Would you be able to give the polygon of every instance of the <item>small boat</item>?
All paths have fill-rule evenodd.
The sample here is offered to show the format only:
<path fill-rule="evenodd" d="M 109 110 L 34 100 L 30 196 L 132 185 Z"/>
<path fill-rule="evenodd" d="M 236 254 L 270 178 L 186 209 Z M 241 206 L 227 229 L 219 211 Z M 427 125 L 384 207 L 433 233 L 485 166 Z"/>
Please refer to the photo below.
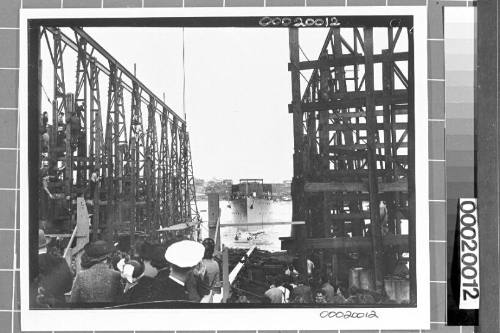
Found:
<path fill-rule="evenodd" d="M 247 232 L 237 231 L 235 235 L 235 241 L 246 242 L 250 241 L 255 240 L 260 236 L 264 235 L 266 231 L 262 230 L 258 230 L 260 231 L 252 232 Z"/>

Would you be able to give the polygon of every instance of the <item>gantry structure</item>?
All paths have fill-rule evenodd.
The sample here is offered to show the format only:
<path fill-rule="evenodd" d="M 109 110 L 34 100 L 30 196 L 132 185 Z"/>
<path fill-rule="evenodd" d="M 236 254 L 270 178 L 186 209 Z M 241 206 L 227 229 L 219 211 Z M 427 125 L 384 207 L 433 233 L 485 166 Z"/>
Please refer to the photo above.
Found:
<path fill-rule="evenodd" d="M 48 172 L 48 187 L 54 199 L 48 201 L 47 221 L 58 233 L 71 232 L 76 224 L 76 212 L 74 208 L 77 197 L 84 197 L 92 216 L 90 226 L 93 239 L 115 239 L 121 234 L 129 234 L 132 242 L 139 232 L 151 238 L 158 237 L 158 228 L 181 223 L 199 223 L 199 214 L 197 208 L 189 138 L 185 118 L 181 117 L 139 80 L 136 75 L 128 70 L 81 28 L 70 28 L 42 27 L 40 46 L 47 48 L 51 60 L 51 64 L 43 64 L 43 70 L 53 76 L 53 96 L 46 96 L 52 104 L 52 110 L 42 125 L 49 135 L 49 146 L 41 150 L 40 167 Z M 76 63 L 64 60 L 67 52 L 74 52 Z M 74 85 L 68 84 L 68 74 L 75 77 Z M 42 64 L 40 59 L 39 68 L 41 73 Z"/>
<path fill-rule="evenodd" d="M 411 301 L 415 302 L 415 259 L 414 136 L 412 30 L 399 21 L 388 23 L 385 27 L 341 26 L 330 27 L 318 58 L 312 60 L 302 59 L 298 28 L 289 28 L 289 34 L 292 101 L 288 111 L 293 114 L 294 142 L 294 174 L 292 186 L 293 221 L 306 221 L 305 226 L 295 225 L 291 237 L 282 239 L 282 249 L 293 251 L 299 255 L 299 266 L 305 271 L 306 257 L 319 258 L 321 270 L 332 275 L 335 282 L 346 286 L 350 267 L 363 267 L 372 271 L 375 291 L 382 292 L 385 277 L 391 274 L 397 262 L 405 261 L 409 264 Z M 307 82 L 305 88 L 300 86 L 303 81 Z"/>

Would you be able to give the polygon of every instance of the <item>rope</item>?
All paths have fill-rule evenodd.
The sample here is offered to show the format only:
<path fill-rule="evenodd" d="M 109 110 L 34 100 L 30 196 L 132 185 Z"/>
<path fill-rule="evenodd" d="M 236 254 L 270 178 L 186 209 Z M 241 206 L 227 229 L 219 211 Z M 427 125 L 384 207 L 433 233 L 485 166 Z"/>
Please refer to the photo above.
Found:
<path fill-rule="evenodd" d="M 307 56 L 305 52 L 303 50 L 299 44 L 299 49 L 303 55 L 306 59 L 307 61 L 311 61 L 310 60 Z"/>
<path fill-rule="evenodd" d="M 184 29 L 185 29 L 183 26 L 182 31 L 182 57 L 183 77 L 183 108 L 184 120 L 186 120 L 186 111 L 185 107 L 186 101 L 186 84 L 185 65 L 185 38 Z"/>
<path fill-rule="evenodd" d="M 44 93 L 47 99 L 47 101 L 51 104 L 53 103 L 51 99 L 49 97 L 41 81 L 39 81 L 40 86 L 41 86 Z"/>

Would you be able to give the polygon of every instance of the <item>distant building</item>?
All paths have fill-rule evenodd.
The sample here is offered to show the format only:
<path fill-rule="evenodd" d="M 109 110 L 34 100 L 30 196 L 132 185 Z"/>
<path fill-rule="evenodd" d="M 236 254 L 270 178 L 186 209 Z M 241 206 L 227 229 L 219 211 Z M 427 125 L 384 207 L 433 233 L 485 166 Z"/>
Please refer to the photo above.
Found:
<path fill-rule="evenodd" d="M 232 183 L 232 180 L 228 179 L 221 180 L 219 179 L 212 179 L 206 183 L 205 193 L 215 193 L 219 194 L 220 198 L 223 200 L 228 200 L 230 196 Z"/>
<path fill-rule="evenodd" d="M 291 187 L 292 181 L 290 180 L 285 180 L 284 182 L 283 180 L 282 187 L 283 185 L 282 191 L 288 195 L 292 194 L 291 193 Z"/>
<path fill-rule="evenodd" d="M 197 186 L 205 186 L 205 181 L 202 179 L 196 179 L 196 177 L 194 181 L 196 187 Z"/>

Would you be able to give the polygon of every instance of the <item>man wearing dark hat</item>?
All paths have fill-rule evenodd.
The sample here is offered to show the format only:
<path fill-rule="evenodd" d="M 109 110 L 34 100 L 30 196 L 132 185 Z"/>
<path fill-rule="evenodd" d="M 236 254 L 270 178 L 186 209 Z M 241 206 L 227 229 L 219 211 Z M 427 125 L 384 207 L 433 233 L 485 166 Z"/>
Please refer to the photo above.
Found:
<path fill-rule="evenodd" d="M 50 307 L 55 307 L 64 305 L 65 301 L 65 293 L 71 289 L 72 279 L 72 275 L 68 265 L 64 258 L 52 254 L 47 252 L 47 241 L 44 232 L 40 228 L 38 239 L 39 248 L 38 263 L 38 275 L 35 279 L 35 287 L 37 288 L 35 296 L 35 306 Z"/>
<path fill-rule="evenodd" d="M 137 249 L 138 254 L 141 259 L 141 260 L 144 265 L 144 275 L 153 278 L 158 274 L 158 272 L 157 268 L 152 265 L 152 262 L 155 255 L 155 246 L 149 242 L 145 241 L 140 244 Z"/>
<path fill-rule="evenodd" d="M 119 301 L 121 297 L 122 293 L 121 277 L 120 273 L 110 268 L 107 262 L 108 257 L 116 250 L 113 245 L 101 240 L 87 244 L 84 249 L 85 265 L 86 269 L 81 270 L 77 275 L 73 284 L 71 295 L 71 303 L 110 303 Z"/>
<path fill-rule="evenodd" d="M 157 272 L 156 276 L 154 278 L 155 282 L 153 286 L 154 290 L 155 300 L 167 300 L 166 289 L 167 289 L 166 284 L 168 284 L 167 280 L 169 280 L 170 270 L 169 264 L 165 258 L 165 253 L 166 249 L 162 245 L 156 244 L 152 246 L 153 248 L 151 260 L 151 266 L 155 268 Z"/>

